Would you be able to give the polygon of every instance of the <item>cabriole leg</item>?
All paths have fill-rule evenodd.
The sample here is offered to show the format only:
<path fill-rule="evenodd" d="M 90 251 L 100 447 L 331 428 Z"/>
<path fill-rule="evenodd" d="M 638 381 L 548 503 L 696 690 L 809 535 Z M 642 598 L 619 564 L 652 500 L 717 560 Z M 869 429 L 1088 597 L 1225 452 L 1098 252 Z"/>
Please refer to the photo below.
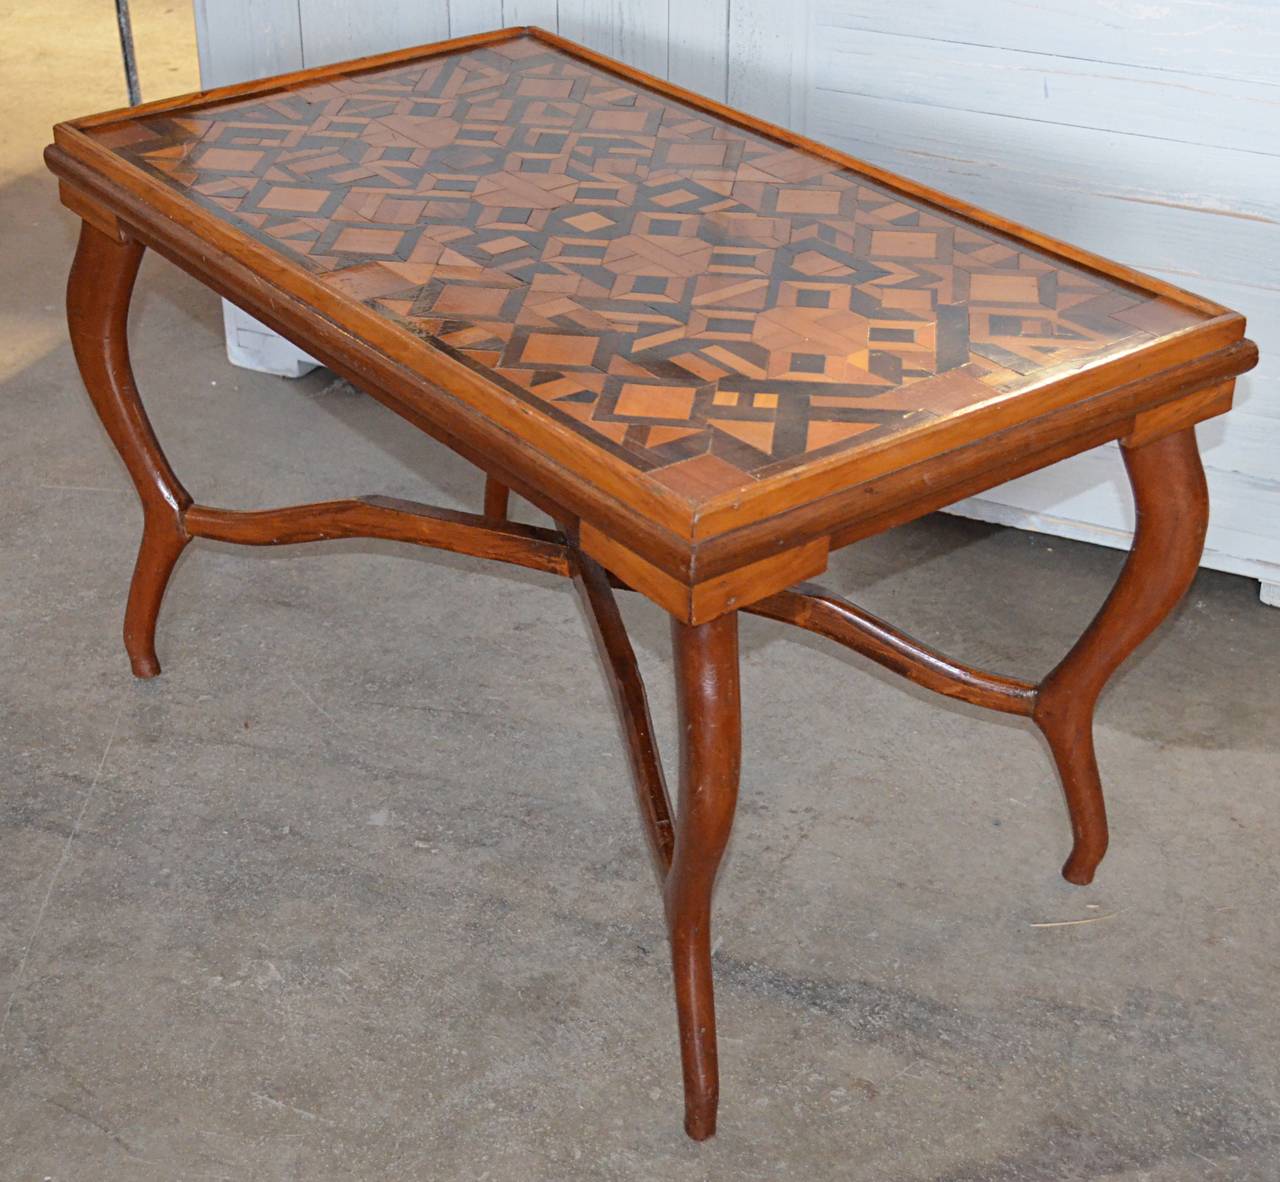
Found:
<path fill-rule="evenodd" d="M 1033 717 L 1048 741 L 1060 775 L 1070 815 L 1075 845 L 1063 869 L 1064 878 L 1081 886 L 1090 882 L 1108 846 L 1108 827 L 1093 742 L 1093 711 L 1100 691 L 1117 668 L 1162 621 L 1190 587 L 1202 552 L 1208 517 L 1207 489 L 1192 427 L 1138 447 L 1122 449 L 1136 505 L 1137 525 L 1132 549 L 1114 589 L 1078 643 L 1039 686 Z"/>
<path fill-rule="evenodd" d="M 125 617 L 124 642 L 135 676 L 152 677 L 160 672 L 154 645 L 156 618 L 174 564 L 189 539 L 183 523 L 183 513 L 192 501 L 166 460 L 145 413 L 132 375 L 127 342 L 127 319 L 131 293 L 144 248 L 134 241 L 123 242 L 84 222 L 68 286 L 67 306 L 70 335 L 81 375 L 102 423 L 130 474 L 144 509 L 143 535 L 133 575 Z"/>
<path fill-rule="evenodd" d="M 738 794 L 741 737 L 737 617 L 732 613 L 698 626 L 672 621 L 680 731 L 680 781 L 673 857 L 665 891 L 677 1005 L 685 1092 L 685 1127 L 690 1137 L 701 1141 L 715 1133 L 718 1098 L 718 1068 L 711 952 L 711 901 L 717 871 L 729 838 Z"/>

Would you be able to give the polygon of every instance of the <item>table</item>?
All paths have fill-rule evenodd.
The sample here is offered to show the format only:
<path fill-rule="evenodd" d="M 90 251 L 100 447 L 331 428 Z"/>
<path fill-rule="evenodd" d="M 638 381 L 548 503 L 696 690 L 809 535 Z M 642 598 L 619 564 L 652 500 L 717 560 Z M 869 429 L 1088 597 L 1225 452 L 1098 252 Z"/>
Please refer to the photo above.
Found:
<path fill-rule="evenodd" d="M 519 27 L 61 123 L 45 158 L 83 226 L 67 292 L 70 335 L 86 388 L 141 497 L 144 528 L 125 613 L 124 644 L 137 677 L 157 675 L 156 617 L 174 563 L 193 536 L 260 546 L 354 536 L 389 538 L 557 573 L 576 584 L 615 698 L 670 936 L 689 1136 L 703 1140 L 715 1131 L 718 1085 L 710 935 L 712 890 L 734 818 L 741 748 L 737 618 L 745 610 L 819 633 L 940 694 L 1030 719 L 1047 738 L 1064 790 L 1074 841 L 1063 875 L 1088 884 L 1107 846 L 1107 823 L 1092 739 L 1093 707 L 1107 679 L 1182 597 L 1198 565 L 1209 507 L 1193 424 L 1230 408 L 1235 377 L 1257 362 L 1239 314 L 663 82 L 540 30 Z M 138 263 L 148 246 L 259 318 L 486 473 L 483 513 L 463 513 L 379 496 L 237 512 L 195 502 L 171 468 L 149 423 L 130 369 L 125 322 Z M 1135 542 L 1112 593 L 1072 650 L 1037 684 L 954 661 L 806 580 L 824 571 L 831 551 L 1111 439 L 1120 441 L 1138 512 Z M 614 598 L 619 587 L 642 593 L 671 615 L 681 741 L 677 801 L 671 806 L 636 660 Z M 547 513 L 559 529 L 518 525 L 507 514 L 511 489 Z"/>

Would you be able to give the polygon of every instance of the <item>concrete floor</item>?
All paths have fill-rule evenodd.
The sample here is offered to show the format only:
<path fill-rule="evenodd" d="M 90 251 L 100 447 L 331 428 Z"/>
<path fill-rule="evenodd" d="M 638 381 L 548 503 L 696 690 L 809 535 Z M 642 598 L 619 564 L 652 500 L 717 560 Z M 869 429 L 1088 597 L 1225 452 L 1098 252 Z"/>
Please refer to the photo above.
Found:
<path fill-rule="evenodd" d="M 1272 1182 L 1280 1176 L 1280 1038 L 1275 798 L 1280 766 L 1280 618 L 1245 580 L 1203 572 L 1175 621 L 1119 676 L 1100 708 L 1099 745 L 1113 810 L 1114 847 L 1094 887 L 1075 890 L 1057 878 L 1068 828 L 1044 750 L 1022 723 L 926 698 L 818 640 L 755 619 L 744 622 L 745 761 L 740 816 L 717 902 L 723 1085 L 720 1137 L 697 1147 L 681 1135 L 678 1052 L 662 928 L 614 722 L 571 594 L 555 580 L 382 544 L 352 542 L 266 553 L 195 543 L 182 561 L 161 621 L 161 679 L 132 681 L 118 635 L 140 516 L 124 473 L 89 409 L 65 342 L 60 293 L 75 233 L 37 159 L 50 121 L 120 101 L 108 5 L 1 3 L 4 119 L 0 307 L 0 702 L 0 1180 L 386 1180 L 850 1179 L 859 1182 Z M 291 383 L 235 371 L 224 361 L 216 299 L 160 261 L 148 261 L 134 308 L 135 364 L 171 459 L 200 499 L 240 507 L 374 491 L 474 507 L 481 482 L 468 468 L 326 373 Z M 1115 577 L 1119 554 L 938 516 L 837 555 L 828 583 L 965 658 L 1033 676 L 1063 653 Z M 134 0 L 152 97 L 194 81 L 187 9 Z M 669 754 L 672 708 L 666 628 L 656 608 L 633 598 L 626 605 Z"/>

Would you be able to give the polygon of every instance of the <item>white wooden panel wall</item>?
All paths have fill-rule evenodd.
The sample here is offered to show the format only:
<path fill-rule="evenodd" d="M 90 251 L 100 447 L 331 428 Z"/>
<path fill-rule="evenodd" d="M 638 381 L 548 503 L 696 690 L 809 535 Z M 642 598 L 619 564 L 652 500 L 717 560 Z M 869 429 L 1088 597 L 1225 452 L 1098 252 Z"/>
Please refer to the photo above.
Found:
<path fill-rule="evenodd" d="M 1044 0 L 986 0 L 981 6 L 919 0 L 908 6 L 869 0 L 817 0 L 805 35 L 810 45 L 806 131 L 872 161 L 1210 296 L 1245 313 L 1263 356 L 1258 370 L 1240 380 L 1234 413 L 1199 428 L 1213 501 L 1206 565 L 1259 577 L 1271 602 L 1280 597 L 1280 19 L 1275 0 Z M 957 507 L 971 516 L 1126 546 L 1133 525 L 1130 503 L 1114 448 L 1106 448 L 1004 486 Z"/>
<path fill-rule="evenodd" d="M 303 59 L 298 0 L 194 0 L 197 41 L 202 84 L 206 89 L 301 68 Z"/>
<path fill-rule="evenodd" d="M 1200 429 L 1214 502 L 1206 564 L 1255 576 L 1280 600 L 1280 23 L 1277 0 L 996 0 L 964 5 L 938 0 L 609 0 L 196 0 L 202 69 L 211 84 L 504 25 L 537 24 L 693 89 L 1064 238 L 1184 285 L 1244 312 L 1264 357 L 1258 370 L 1240 381 L 1236 412 Z M 999 488 L 956 508 L 967 515 L 1125 546 L 1133 524 L 1118 457 L 1108 447 Z"/>
<path fill-rule="evenodd" d="M 311 66 L 328 64 L 360 55 L 380 52 L 447 38 L 450 34 L 450 6 L 448 0 L 379 0 L 375 3 L 354 3 L 349 0 L 296 0 L 299 13 L 304 65 Z"/>

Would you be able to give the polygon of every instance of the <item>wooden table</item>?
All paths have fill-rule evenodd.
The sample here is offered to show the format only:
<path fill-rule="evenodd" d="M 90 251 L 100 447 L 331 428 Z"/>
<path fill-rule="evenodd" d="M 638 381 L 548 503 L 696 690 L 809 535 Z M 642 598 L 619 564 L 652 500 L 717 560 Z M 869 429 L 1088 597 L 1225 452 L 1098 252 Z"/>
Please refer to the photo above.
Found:
<path fill-rule="evenodd" d="M 1229 409 L 1235 377 L 1257 361 L 1238 314 L 657 80 L 537 29 L 511 29 L 62 123 L 45 157 L 83 228 L 67 294 L 71 337 L 85 385 L 142 498 L 144 528 L 123 630 L 134 674 L 154 677 L 156 616 L 174 562 L 193 536 L 258 545 L 358 536 L 396 539 L 567 575 L 577 585 L 614 693 L 665 907 L 672 952 L 689 1136 L 714 1133 L 718 1092 L 710 933 L 712 888 L 734 816 L 741 753 L 736 613 L 747 610 L 819 633 L 938 693 L 1033 720 L 1048 739 L 1064 789 L 1075 841 L 1063 874 L 1087 884 L 1107 847 L 1107 827 L 1092 739 L 1093 706 L 1106 680 L 1181 598 L 1198 567 L 1208 510 L 1193 424 Z M 134 386 L 125 335 L 130 294 L 144 247 L 155 249 L 486 472 L 483 514 L 466 514 L 377 496 L 241 513 L 195 503 L 165 459 Z M 967 667 L 803 581 L 823 571 L 831 551 L 1073 454 L 1118 438 L 1138 507 L 1138 534 L 1115 589 L 1074 649 L 1038 684 Z M 619 586 L 645 594 L 671 615 L 682 739 L 677 807 L 670 805 L 638 669 L 613 596 Z M 555 531 L 509 521 L 508 490 L 516 490 L 560 525 Z"/>

